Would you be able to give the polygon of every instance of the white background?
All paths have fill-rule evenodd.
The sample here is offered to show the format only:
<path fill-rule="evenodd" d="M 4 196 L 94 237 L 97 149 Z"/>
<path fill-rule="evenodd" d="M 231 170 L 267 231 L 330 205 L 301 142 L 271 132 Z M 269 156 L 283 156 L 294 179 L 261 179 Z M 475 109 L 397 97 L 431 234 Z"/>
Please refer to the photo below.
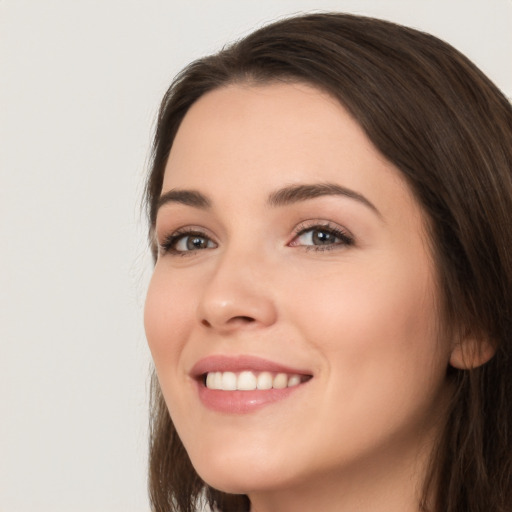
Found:
<path fill-rule="evenodd" d="M 219 49 L 223 44 L 280 15 L 315 9 L 348 11 L 386 18 L 429 31 L 451 42 L 476 62 L 510 97 L 512 92 L 512 0 L 365 0 L 353 1 L 245 0 L 161 1 L 107 0 L 74 1 L 64 0 L 0 0 L 0 512 L 125 512 L 149 510 L 146 494 L 146 440 L 147 392 L 150 363 L 142 326 L 142 306 L 151 264 L 146 248 L 144 221 L 139 209 L 149 145 L 158 103 L 174 74 L 190 60 Z"/>

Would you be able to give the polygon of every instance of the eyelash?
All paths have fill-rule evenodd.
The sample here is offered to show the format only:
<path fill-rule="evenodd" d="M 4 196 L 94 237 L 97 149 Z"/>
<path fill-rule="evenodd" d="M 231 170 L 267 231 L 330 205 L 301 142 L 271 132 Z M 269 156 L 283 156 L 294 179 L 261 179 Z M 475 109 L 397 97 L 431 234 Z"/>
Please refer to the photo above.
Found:
<path fill-rule="evenodd" d="M 323 223 L 318 221 L 312 223 L 312 221 L 298 225 L 294 232 L 294 237 L 290 245 L 293 246 L 302 247 L 306 250 L 319 252 L 339 249 L 341 247 L 351 246 L 354 245 L 354 238 L 350 233 L 343 229 L 328 222 Z M 320 245 L 302 245 L 302 246 L 292 243 L 300 237 L 310 231 L 323 232 L 333 236 L 341 241 L 322 246 Z"/>
<path fill-rule="evenodd" d="M 302 247 L 306 250 L 319 252 L 337 249 L 341 247 L 354 245 L 354 239 L 352 235 L 346 231 L 338 227 L 333 225 L 329 222 L 323 223 L 315 222 L 317 223 L 305 223 L 301 224 L 295 228 L 292 242 L 288 243 L 291 247 Z M 203 249 L 189 250 L 184 251 L 176 249 L 177 243 L 183 239 L 189 237 L 194 237 L 205 239 L 208 243 L 213 242 L 211 238 L 202 231 L 188 228 L 181 228 L 166 237 L 160 245 L 160 252 L 163 254 L 169 254 L 179 256 L 189 256 L 201 250 L 209 249 L 212 247 L 207 247 Z M 324 245 L 300 245 L 293 242 L 300 237 L 311 231 L 317 231 L 326 233 L 341 241 Z"/>
<path fill-rule="evenodd" d="M 165 237 L 163 241 L 160 245 L 160 252 L 164 254 L 168 253 L 172 255 L 181 256 L 188 256 L 202 249 L 190 250 L 186 251 L 178 250 L 175 247 L 180 240 L 189 237 L 195 237 L 204 239 L 208 242 L 212 241 L 210 237 L 205 233 L 199 230 L 187 228 L 180 228 L 171 234 Z"/>

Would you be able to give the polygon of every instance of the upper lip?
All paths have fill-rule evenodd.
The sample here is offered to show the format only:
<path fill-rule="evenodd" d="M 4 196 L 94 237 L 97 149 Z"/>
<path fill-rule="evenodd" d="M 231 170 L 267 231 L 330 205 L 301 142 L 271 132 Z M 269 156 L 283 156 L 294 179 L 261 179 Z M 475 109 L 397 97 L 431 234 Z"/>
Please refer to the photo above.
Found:
<path fill-rule="evenodd" d="M 190 374 L 194 379 L 211 372 L 225 372 L 229 371 L 233 372 L 250 371 L 262 372 L 264 371 L 297 375 L 311 375 L 311 372 L 303 369 L 294 368 L 259 357 L 246 355 L 233 356 L 219 355 L 213 355 L 201 359 L 192 367 Z"/>

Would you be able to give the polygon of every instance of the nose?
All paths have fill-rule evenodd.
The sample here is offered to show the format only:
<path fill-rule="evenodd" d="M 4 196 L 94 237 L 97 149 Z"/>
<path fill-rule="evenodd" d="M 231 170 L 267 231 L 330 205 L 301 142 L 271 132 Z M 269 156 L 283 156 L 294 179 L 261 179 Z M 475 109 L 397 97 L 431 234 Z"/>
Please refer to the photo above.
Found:
<path fill-rule="evenodd" d="M 207 328 L 222 333 L 228 333 L 246 328 L 266 327 L 271 325 L 277 320 L 277 311 L 272 289 L 269 285 L 270 276 L 266 266 L 261 259 L 247 254 L 237 256 L 227 255 L 219 260 L 209 279 L 205 285 L 199 303 L 197 312 L 200 323 Z"/>

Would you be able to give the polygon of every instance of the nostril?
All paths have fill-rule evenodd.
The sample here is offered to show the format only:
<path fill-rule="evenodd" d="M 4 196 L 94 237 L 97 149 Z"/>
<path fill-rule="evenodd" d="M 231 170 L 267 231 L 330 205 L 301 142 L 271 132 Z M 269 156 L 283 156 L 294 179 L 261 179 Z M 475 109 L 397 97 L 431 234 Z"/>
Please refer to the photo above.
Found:
<path fill-rule="evenodd" d="M 243 315 L 237 315 L 226 319 L 218 319 L 214 318 L 209 320 L 208 318 L 203 318 L 200 320 L 200 324 L 205 327 L 209 329 L 227 329 L 229 330 L 238 327 L 255 323 L 256 319 L 251 316 Z"/>
<path fill-rule="evenodd" d="M 250 323 L 255 321 L 255 319 L 251 317 L 247 316 L 237 316 L 230 319 L 233 321 L 238 321 L 242 323 Z"/>
<path fill-rule="evenodd" d="M 234 318 L 238 318 L 244 322 L 254 322 L 254 318 L 253 318 L 249 316 L 237 316 Z"/>

